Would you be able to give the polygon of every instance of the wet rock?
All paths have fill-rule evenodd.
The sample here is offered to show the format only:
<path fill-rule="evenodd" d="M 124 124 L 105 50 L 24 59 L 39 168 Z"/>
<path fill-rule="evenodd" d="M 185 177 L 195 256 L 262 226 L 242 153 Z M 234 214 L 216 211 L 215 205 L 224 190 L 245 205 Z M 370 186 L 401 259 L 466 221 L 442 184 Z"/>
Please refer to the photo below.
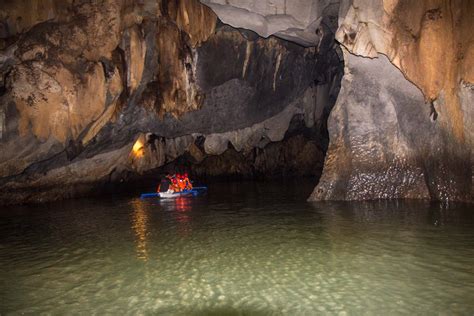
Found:
<path fill-rule="evenodd" d="M 440 200 L 469 200 L 471 192 L 471 179 L 469 155 L 471 149 L 456 141 L 455 137 L 443 128 L 443 124 L 430 118 L 430 111 L 420 90 L 404 78 L 402 74 L 383 54 L 372 60 L 346 53 L 346 69 L 339 98 L 332 112 L 328 123 L 331 142 L 327 153 L 323 175 L 309 200 L 363 200 L 397 198 L 430 198 Z M 440 114 L 441 120 L 444 114 Z"/>
<path fill-rule="evenodd" d="M 170 161 L 175 159 L 184 154 L 194 142 L 194 137 L 191 135 L 185 135 L 187 136 L 183 136 L 171 139 L 166 139 L 166 155 L 167 161 Z"/>
<path fill-rule="evenodd" d="M 206 6 L 201 5 L 197 0 L 181 0 L 179 1 L 168 1 L 168 4 L 162 3 L 163 6 L 167 5 L 166 9 L 164 9 L 174 22 L 175 21 L 178 28 L 189 36 L 191 45 L 192 47 L 196 47 L 209 38 L 214 32 L 216 24 L 216 15 Z"/>
<path fill-rule="evenodd" d="M 425 2 L 399 1 L 343 1 L 340 5 L 340 25 L 335 38 L 351 52 L 345 55 L 346 72 L 336 108 L 329 122 L 329 128 L 331 143 L 322 180 L 309 199 L 369 199 L 392 198 L 429 198 L 437 200 L 472 200 L 472 131 L 471 112 L 466 105 L 473 95 L 463 88 L 460 79 L 469 82 L 473 51 L 468 43 L 472 42 L 471 19 L 474 9 L 473 3 L 469 1 L 447 2 L 443 1 Z M 388 62 L 380 53 L 386 55 L 391 63 L 401 70 L 407 81 Z M 370 60 L 354 58 L 351 54 L 374 58 Z M 421 89 L 417 96 L 408 90 Z M 386 83 L 386 78 L 394 79 Z M 362 80 L 366 85 L 358 85 Z"/>
<path fill-rule="evenodd" d="M 279 113 L 291 103 L 300 98 L 309 86 L 313 85 L 315 75 L 327 71 L 327 76 L 332 78 L 336 76 L 339 65 L 339 61 L 335 53 L 320 56 L 313 47 L 306 49 L 298 45 L 274 38 L 265 40 L 261 38 L 253 42 L 249 42 L 237 31 L 227 26 L 222 27 L 196 50 L 197 61 L 195 74 L 197 87 L 205 97 L 199 111 L 191 111 L 183 114 L 178 118 L 165 114 L 162 120 L 157 120 L 153 117 L 144 117 L 144 121 L 139 124 L 145 127 L 169 138 L 195 133 L 207 134 L 227 132 L 245 128 L 265 120 Z M 318 64 L 320 59 L 325 59 L 336 65 L 336 71 L 330 71 L 323 65 Z"/>
<path fill-rule="evenodd" d="M 196 57 L 195 50 L 188 46 L 183 38 L 183 34 L 174 23 L 165 20 L 159 22 L 157 33 L 158 65 L 160 70 L 158 74 L 158 85 L 162 89 L 157 97 L 160 102 L 160 107 L 158 110 L 162 113 L 170 113 L 177 117 L 186 112 L 200 108 L 203 98 L 200 89 L 196 84 L 195 73 L 195 63 Z"/>
<path fill-rule="evenodd" d="M 128 145 L 119 149 L 99 154 L 87 159 L 77 160 L 65 165 L 49 170 L 43 172 L 41 177 L 32 177 L 28 173 L 24 173 L 7 182 L 2 184 L 2 189 L 0 193 L 0 200 L 2 204 L 23 203 L 36 203 L 59 200 L 73 197 L 93 195 L 96 189 L 96 194 L 100 192 L 100 184 L 110 181 L 113 174 L 121 174 L 125 171 L 130 170 L 128 159 L 132 147 Z M 25 182 L 29 183 L 25 187 Z"/>
<path fill-rule="evenodd" d="M 188 148 L 189 155 L 191 156 L 192 160 L 191 162 L 194 163 L 200 164 L 206 157 L 205 153 L 195 144 L 197 143 L 192 143 Z"/>
<path fill-rule="evenodd" d="M 268 143 L 282 141 L 287 131 L 288 131 L 290 122 L 295 115 L 303 113 L 301 109 L 301 99 L 296 99 L 298 100 L 287 106 L 284 110 L 272 117 L 248 127 L 228 132 L 211 134 L 206 136 L 206 139 L 204 145 L 205 152 L 212 155 L 220 155 L 227 149 L 230 142 L 237 151 L 249 150 L 255 147 L 265 147 Z"/>
<path fill-rule="evenodd" d="M 21 137 L 31 133 L 41 140 L 45 140 L 52 136 L 60 142 L 65 142 L 68 137 L 76 139 L 86 126 L 98 118 L 101 113 L 105 110 L 107 87 L 103 69 L 100 63 L 89 63 L 83 78 L 78 78 L 66 68 L 54 68 L 46 67 L 40 63 L 33 62 L 31 66 L 21 65 L 15 68 L 10 76 L 12 97 L 21 115 L 19 123 L 19 130 Z"/>

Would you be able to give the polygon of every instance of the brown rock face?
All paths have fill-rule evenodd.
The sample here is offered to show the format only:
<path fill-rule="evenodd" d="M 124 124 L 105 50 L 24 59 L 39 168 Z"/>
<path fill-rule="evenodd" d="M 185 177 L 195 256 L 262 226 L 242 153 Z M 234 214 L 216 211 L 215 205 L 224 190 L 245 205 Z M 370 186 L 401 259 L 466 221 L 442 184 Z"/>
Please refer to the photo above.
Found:
<path fill-rule="evenodd" d="M 157 43 L 160 71 L 158 75 L 158 85 L 163 88 L 159 99 L 161 107 L 159 109 L 161 113 L 168 112 L 178 116 L 188 111 L 198 109 L 202 101 L 202 97 L 195 83 L 195 76 L 194 61 L 195 57 L 191 48 L 185 44 L 182 36 L 182 32 L 175 24 L 168 21 L 164 21 L 158 26 L 157 39 Z"/>
<path fill-rule="evenodd" d="M 127 66 L 127 74 L 126 83 L 127 81 L 128 94 L 133 94 L 136 90 L 141 82 L 145 65 L 146 49 L 146 43 L 144 39 L 141 34 L 141 30 L 138 26 L 134 25 L 134 26 L 124 31 L 121 47 L 123 47 L 125 58 L 125 62 Z"/>
<path fill-rule="evenodd" d="M 179 1 L 173 1 L 163 2 L 162 6 L 168 6 L 164 10 L 175 23 L 178 28 L 189 36 L 190 42 L 192 47 L 196 47 L 202 42 L 207 40 L 214 32 L 216 21 L 216 17 L 212 10 L 206 6 L 202 5 L 197 1 L 191 0 L 183 0 Z"/>
<path fill-rule="evenodd" d="M 40 6 L 37 16 L 27 16 L 27 20 L 19 32 L 47 19 L 53 20 L 31 30 L 16 43 L 16 63 L 8 77 L 8 85 L 11 99 L 15 103 L 20 116 L 19 131 L 21 136 L 31 133 L 42 142 L 51 136 L 63 144 L 69 139 L 76 140 L 86 127 L 97 120 L 109 105 L 114 107 L 123 89 L 121 82 L 126 82 L 127 95 L 132 95 L 141 83 L 144 69 L 147 44 L 142 36 L 140 6 L 127 5 L 111 0 L 98 5 L 86 2 L 80 2 L 67 6 L 72 13 L 65 19 L 56 19 L 57 13 L 65 7 L 51 1 Z M 166 18 L 158 19 L 157 43 L 160 69 L 158 76 L 161 95 L 159 110 L 179 114 L 198 108 L 201 101 L 200 94 L 194 84 L 192 47 L 204 40 L 214 31 L 215 17 L 209 9 L 195 1 L 178 1 L 163 3 Z M 115 52 L 120 43 L 123 51 L 123 62 L 126 66 L 113 62 Z M 20 3 L 6 8 L 10 20 L 22 7 Z"/>
<path fill-rule="evenodd" d="M 203 96 L 196 84 L 196 48 L 214 33 L 216 22 L 216 17 L 210 9 L 194 0 L 183 0 L 181 1 L 165 1 L 161 3 L 162 18 L 158 20 L 155 38 L 159 71 L 156 75 L 156 80 L 149 83 L 143 101 L 157 111 L 161 116 L 165 113 L 170 113 L 177 117 L 188 111 L 199 109 L 203 100 Z"/>
<path fill-rule="evenodd" d="M 76 139 L 88 124 L 98 118 L 105 108 L 107 87 L 103 70 L 101 64 L 91 63 L 82 78 L 75 78 L 75 75 L 65 68 L 49 68 L 34 62 L 29 66 L 21 65 L 15 68 L 11 76 L 12 97 L 21 116 L 19 122 L 19 130 L 20 136 L 25 136 L 30 132 L 40 140 L 45 140 L 52 137 L 63 143 L 69 138 Z"/>
<path fill-rule="evenodd" d="M 107 94 L 111 94 L 111 100 L 115 100 L 122 90 L 113 85 L 121 79 L 117 69 L 111 69 L 107 77 L 99 60 L 110 58 L 112 52 L 118 44 L 120 33 L 120 6 L 111 0 L 100 7 L 89 4 L 74 6 L 75 14 L 70 22 L 54 22 L 43 24 L 41 29 L 29 31 L 18 43 L 16 54 L 18 64 L 14 66 L 8 79 L 11 100 L 15 103 L 20 116 L 18 129 L 21 137 L 31 133 L 41 141 L 52 137 L 63 143 L 68 139 L 75 140 L 87 125 L 99 118 L 110 103 L 106 99 Z M 95 34 L 93 39 L 87 34 Z"/>
<path fill-rule="evenodd" d="M 55 163 L 62 164 L 62 159 L 73 160 L 91 142 L 95 142 L 97 134 L 106 126 L 110 125 L 128 103 L 146 104 L 152 102 L 156 109 L 163 113 L 169 112 L 176 115 L 198 108 L 202 101 L 198 88 L 194 85 L 193 60 L 194 48 L 213 33 L 216 19 L 211 10 L 196 1 L 149 1 L 141 2 L 108 0 L 98 3 L 86 1 L 6 1 L 0 9 L 0 53 L 0 98 L 1 134 L 0 175 L 2 183 L 7 183 L 11 189 L 23 186 L 32 186 L 34 182 L 13 184 L 9 179 L 25 172 L 26 168 L 40 161 L 48 161 L 51 169 Z M 59 180 L 39 175 L 33 186 L 60 185 Z M 142 95 L 148 81 L 157 84 L 152 92 Z M 95 181 L 104 176 L 98 168 Z M 149 59 L 159 59 L 158 65 L 151 63 Z"/>
<path fill-rule="evenodd" d="M 317 48 L 307 48 L 276 38 L 265 39 L 220 24 L 216 32 L 216 15 L 197 0 L 90 1 L 31 2 L 40 12 L 25 12 L 28 22 L 12 31 L 0 33 L 0 203 L 36 202 L 92 194 L 105 185 L 115 185 L 167 166 L 184 157 L 205 167 L 212 154 L 226 152 L 227 143 L 234 146 L 235 157 L 260 149 L 250 163 L 262 173 L 274 173 L 288 164 L 287 172 L 316 174 L 313 169 L 321 169 L 322 152 L 319 132 L 325 121 L 324 115 L 334 103 L 341 75 L 341 63 L 332 46 L 333 36 L 329 33 L 316 36 L 325 43 Z M 27 2 L 7 2 L 8 6 L 0 8 L 8 13 L 0 16 L 0 22 L 9 25 L 11 18 L 19 18 Z M 297 115 L 301 126 L 310 129 L 310 136 L 287 135 L 293 120 Z"/>
<path fill-rule="evenodd" d="M 1 2 L 0 13 L 0 43 L 11 37 L 26 31 L 36 24 L 50 20 L 68 17 L 67 16 L 67 9 L 70 8 L 72 1 L 68 0 L 6 0 Z"/>
<path fill-rule="evenodd" d="M 474 2 L 470 1 L 420 1 L 386 0 L 378 2 L 359 0 L 343 2 L 336 39 L 349 50 L 346 56 L 346 72 L 338 102 L 331 116 L 329 129 L 331 142 L 322 179 L 310 199 L 369 199 L 392 198 L 430 198 L 436 200 L 461 200 L 473 200 L 472 172 L 473 167 L 472 108 L 473 31 Z M 391 63 L 398 68 L 409 82 L 404 82 L 392 65 L 387 65 L 387 59 L 379 54 L 385 54 Z M 376 58 L 372 61 L 354 57 L 353 55 Z M 414 85 L 422 92 L 417 93 Z"/>
<path fill-rule="evenodd" d="M 366 1 L 355 1 L 348 6 L 348 11 L 340 26 L 336 38 L 351 52 L 357 55 L 373 57 L 377 57 L 377 53 L 384 53 L 405 74 L 406 78 L 419 87 L 429 102 L 439 99 L 441 92 L 444 96 L 448 119 L 443 123 L 445 128 L 460 142 L 464 144 L 465 138 L 463 111 L 458 94 L 460 80 L 473 83 L 474 55 L 474 35 L 473 31 L 474 3 L 468 0 L 446 1 L 442 0 L 424 1 L 394 0 L 385 0 L 374 6 L 369 6 Z"/>
<path fill-rule="evenodd" d="M 392 41 L 393 50 L 396 54 L 393 58 L 409 80 L 420 87 L 428 101 L 433 101 L 438 99 L 443 90 L 446 100 L 445 105 L 449 119 L 445 128 L 452 129 L 453 134 L 459 142 L 464 142 L 464 132 L 463 113 L 458 95 L 460 81 L 474 82 L 474 33 L 472 33 L 474 12 L 474 2 L 465 0 L 453 1 L 439 1 L 426 2 L 399 1 L 391 14 L 390 28 L 396 31 Z"/>

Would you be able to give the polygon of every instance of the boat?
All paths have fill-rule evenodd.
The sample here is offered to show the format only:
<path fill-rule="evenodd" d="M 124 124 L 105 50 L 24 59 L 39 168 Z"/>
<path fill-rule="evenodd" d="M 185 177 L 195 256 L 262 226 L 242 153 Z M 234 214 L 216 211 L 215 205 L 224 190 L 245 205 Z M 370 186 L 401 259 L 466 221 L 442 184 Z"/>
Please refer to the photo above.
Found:
<path fill-rule="evenodd" d="M 149 198 L 163 198 L 161 199 L 176 198 L 182 196 L 197 196 L 202 194 L 206 192 L 207 191 L 207 187 L 194 187 L 190 190 L 184 190 L 180 192 L 175 192 L 171 193 L 165 192 L 159 192 L 145 193 L 141 194 L 140 198 L 142 199 Z"/>

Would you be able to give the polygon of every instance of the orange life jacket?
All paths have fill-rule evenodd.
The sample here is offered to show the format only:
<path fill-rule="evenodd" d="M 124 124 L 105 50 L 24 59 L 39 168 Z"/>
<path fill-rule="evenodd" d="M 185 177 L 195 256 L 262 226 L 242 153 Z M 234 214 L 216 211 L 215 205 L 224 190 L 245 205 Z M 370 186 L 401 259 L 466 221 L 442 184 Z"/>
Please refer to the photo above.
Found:
<path fill-rule="evenodd" d="M 174 192 L 180 192 L 181 190 L 179 185 L 179 181 L 174 177 L 172 178 L 171 179 L 170 189 Z"/>
<path fill-rule="evenodd" d="M 179 179 L 178 177 L 177 183 L 178 181 L 178 185 L 180 189 L 180 191 L 182 191 L 186 189 L 186 185 L 185 181 L 181 176 Z"/>

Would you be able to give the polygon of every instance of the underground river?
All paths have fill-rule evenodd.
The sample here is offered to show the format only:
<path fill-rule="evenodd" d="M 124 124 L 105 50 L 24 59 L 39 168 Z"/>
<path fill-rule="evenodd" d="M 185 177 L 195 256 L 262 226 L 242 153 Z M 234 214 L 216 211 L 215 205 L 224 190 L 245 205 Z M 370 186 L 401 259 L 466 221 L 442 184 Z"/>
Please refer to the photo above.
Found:
<path fill-rule="evenodd" d="M 465 204 L 449 205 L 417 201 L 337 203 L 310 203 L 305 201 L 315 184 L 299 181 L 281 183 L 265 182 L 210 183 L 207 196 L 161 201 L 121 197 L 98 200 L 83 199 L 36 206 L 2 207 L 0 214 L 0 314 L 38 314 L 44 312 L 55 314 L 102 313 L 114 314 L 207 315 L 263 315 L 332 313 L 341 315 L 390 313 L 395 314 L 472 314 L 474 310 L 474 213 L 471 206 Z"/>

